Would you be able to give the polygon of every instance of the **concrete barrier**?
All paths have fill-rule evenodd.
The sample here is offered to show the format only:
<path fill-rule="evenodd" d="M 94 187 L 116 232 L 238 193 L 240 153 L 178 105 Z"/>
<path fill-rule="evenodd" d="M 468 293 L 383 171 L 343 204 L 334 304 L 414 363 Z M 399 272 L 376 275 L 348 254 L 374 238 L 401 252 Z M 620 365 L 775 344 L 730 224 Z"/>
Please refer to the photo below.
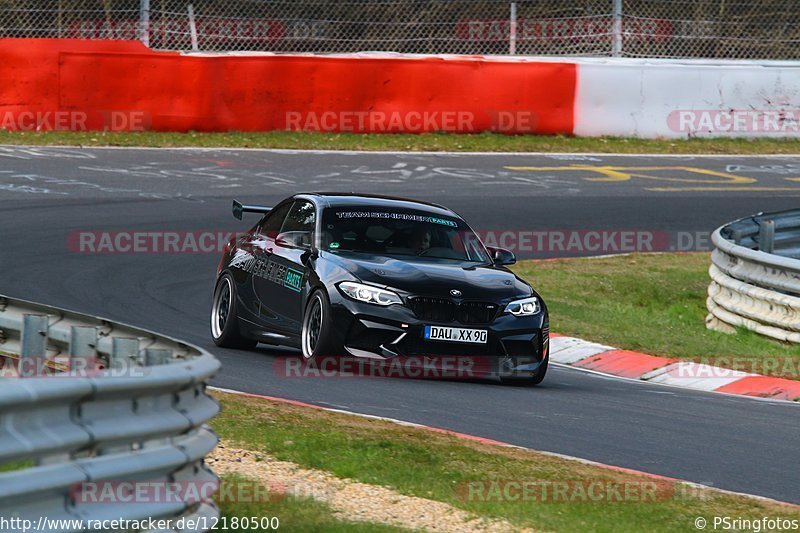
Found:
<path fill-rule="evenodd" d="M 189 131 L 247 131 L 292 130 L 395 133 L 502 131 L 512 133 L 571 133 L 576 67 L 569 63 L 533 61 L 500 61 L 470 56 L 438 57 L 371 55 L 329 56 L 254 54 L 226 55 L 193 55 L 151 51 L 138 42 L 40 39 L 0 39 L 0 129 L 52 129 Z"/>
<path fill-rule="evenodd" d="M 621 59 L 402 55 L 370 53 L 322 56 L 297 54 L 185 54 L 153 51 L 136 41 L 57 39 L 0 39 L 0 130 L 40 130 L 267 131 L 274 130 L 371 133 L 484 132 L 686 138 L 698 136 L 796 137 L 800 132 L 800 62 L 725 62 Z"/>
<path fill-rule="evenodd" d="M 613 135 L 648 138 L 733 137 L 797 137 L 800 133 L 800 63 L 794 62 L 699 61 L 607 59 L 603 60 L 581 60 L 578 64 L 578 81 L 575 105 L 575 134 L 579 136 Z"/>

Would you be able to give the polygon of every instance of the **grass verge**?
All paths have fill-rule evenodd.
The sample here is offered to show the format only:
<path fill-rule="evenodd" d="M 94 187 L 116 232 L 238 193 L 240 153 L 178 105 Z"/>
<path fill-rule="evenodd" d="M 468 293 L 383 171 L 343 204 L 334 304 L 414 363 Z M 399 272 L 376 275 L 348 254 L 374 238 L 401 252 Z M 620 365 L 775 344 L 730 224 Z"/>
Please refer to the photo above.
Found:
<path fill-rule="evenodd" d="M 711 258 L 705 253 L 687 254 L 637 254 L 604 258 L 570 259 L 519 262 L 513 269 L 538 289 L 549 306 L 552 331 L 569 336 L 574 336 L 617 347 L 662 356 L 715 363 L 721 366 L 800 380 L 800 347 L 773 341 L 743 329 L 733 336 L 705 328 L 706 293 L 710 280 L 708 273 Z"/>
<path fill-rule="evenodd" d="M 800 510 L 747 498 L 706 491 L 684 490 L 669 484 L 675 490 L 660 498 L 627 497 L 622 501 L 589 501 L 576 495 L 574 488 L 596 482 L 605 486 L 640 488 L 653 483 L 652 479 L 588 465 L 535 452 L 466 441 L 452 436 L 380 421 L 222 393 L 213 393 L 222 402 L 223 412 L 211 424 L 222 438 L 243 448 L 268 454 L 278 459 L 296 463 L 304 467 L 327 471 L 336 476 L 389 487 L 404 494 L 441 501 L 484 517 L 505 519 L 517 526 L 552 531 L 691 531 L 697 517 L 729 516 L 756 519 L 766 515 L 800 519 Z M 557 483 L 570 485 L 567 498 L 545 498 L 545 502 L 538 502 L 515 492 L 516 498 L 492 491 L 491 487 L 513 487 L 509 482 Z M 470 482 L 484 488 L 469 497 Z M 665 495 L 663 486 L 655 494 Z"/>
<path fill-rule="evenodd" d="M 800 154 L 800 142 L 790 139 L 721 139 L 654 140 L 610 137 L 584 138 L 563 136 L 507 135 L 492 133 L 470 134 L 342 134 L 276 131 L 272 132 L 184 133 L 162 132 L 16 132 L 0 131 L 0 144 L 84 146 L 201 147 L 352 150 L 500 152 L 558 152 L 698 154 Z"/>
<path fill-rule="evenodd" d="M 0 464 L 0 473 L 12 472 L 15 471 L 30 468 L 34 466 L 34 461 L 16 461 L 10 463 Z"/>

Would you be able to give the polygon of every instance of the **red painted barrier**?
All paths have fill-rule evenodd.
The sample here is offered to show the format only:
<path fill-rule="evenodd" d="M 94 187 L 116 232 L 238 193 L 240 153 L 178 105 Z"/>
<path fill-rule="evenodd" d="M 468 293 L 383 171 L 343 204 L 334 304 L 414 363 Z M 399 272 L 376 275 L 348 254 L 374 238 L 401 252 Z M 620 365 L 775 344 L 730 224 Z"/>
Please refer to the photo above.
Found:
<path fill-rule="evenodd" d="M 509 133 L 572 133 L 577 66 L 569 63 L 492 60 L 480 57 L 440 58 L 335 57 L 284 55 L 227 55 L 203 56 L 151 51 L 138 42 L 62 39 L 0 39 L 0 128 L 12 130 L 80 130 L 233 131 L 300 130 L 346 132 L 465 132 L 498 131 Z"/>

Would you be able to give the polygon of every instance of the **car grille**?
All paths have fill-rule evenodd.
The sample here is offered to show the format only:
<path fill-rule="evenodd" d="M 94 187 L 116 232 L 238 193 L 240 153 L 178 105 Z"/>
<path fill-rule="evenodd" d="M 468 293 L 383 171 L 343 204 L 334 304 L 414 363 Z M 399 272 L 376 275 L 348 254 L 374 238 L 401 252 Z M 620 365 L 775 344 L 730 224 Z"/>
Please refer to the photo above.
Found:
<path fill-rule="evenodd" d="M 451 322 L 455 319 L 456 305 L 451 301 L 446 299 L 426 297 L 414 297 L 410 299 L 411 308 L 415 314 L 419 319 L 440 322 Z"/>
<path fill-rule="evenodd" d="M 464 324 L 487 324 L 493 321 L 497 314 L 498 308 L 497 304 L 486 302 L 463 302 L 458 306 L 457 320 Z"/>
<path fill-rule="evenodd" d="M 428 321 L 443 322 L 451 322 L 455 320 L 463 324 L 487 324 L 492 322 L 497 314 L 499 305 L 489 302 L 468 301 L 457 304 L 449 299 L 429 297 L 412 297 L 409 301 L 412 310 L 419 319 Z"/>

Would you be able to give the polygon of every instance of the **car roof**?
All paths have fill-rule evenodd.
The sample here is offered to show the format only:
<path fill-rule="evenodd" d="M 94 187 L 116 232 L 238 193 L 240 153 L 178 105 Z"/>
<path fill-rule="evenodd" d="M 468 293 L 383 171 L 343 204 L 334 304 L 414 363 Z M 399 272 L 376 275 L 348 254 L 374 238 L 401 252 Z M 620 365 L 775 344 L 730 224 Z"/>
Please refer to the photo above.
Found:
<path fill-rule="evenodd" d="M 442 215 L 460 218 L 455 212 L 443 206 L 433 203 L 416 200 L 380 195 L 333 192 L 316 192 L 295 195 L 295 197 L 312 197 L 318 199 L 324 207 L 367 207 L 371 208 L 378 207 L 404 209 L 411 209 L 437 215 Z"/>

